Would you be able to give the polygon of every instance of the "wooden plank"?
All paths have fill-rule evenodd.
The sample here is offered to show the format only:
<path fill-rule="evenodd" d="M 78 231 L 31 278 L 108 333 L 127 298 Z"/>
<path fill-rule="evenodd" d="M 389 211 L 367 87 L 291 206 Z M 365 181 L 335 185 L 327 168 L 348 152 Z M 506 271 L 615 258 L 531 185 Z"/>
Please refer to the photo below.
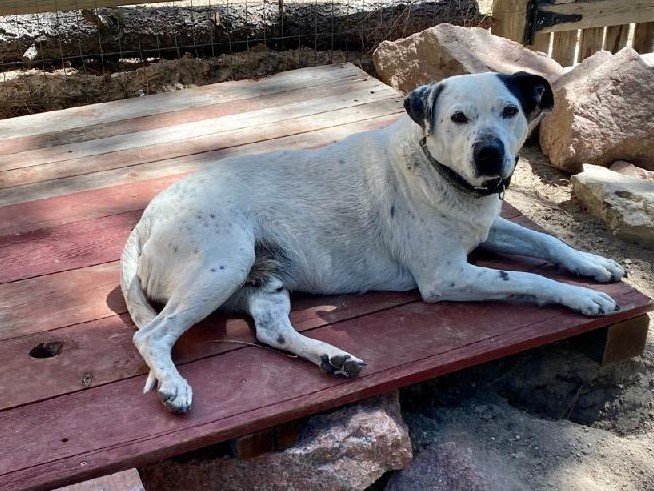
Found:
<path fill-rule="evenodd" d="M 534 37 L 534 44 L 525 46 L 532 50 L 542 52 L 546 54 L 549 54 L 551 39 L 552 35 L 549 33 L 537 33 Z"/>
<path fill-rule="evenodd" d="M 326 81 L 355 76 L 366 77 L 361 70 L 349 63 L 306 68 L 280 73 L 257 81 L 247 80 L 219 83 L 168 93 L 163 93 L 142 97 L 96 104 L 0 120 L 0 135 L 2 139 L 21 138 L 28 136 L 41 135 L 95 125 L 208 105 L 249 99 L 300 88 L 318 86 Z"/>
<path fill-rule="evenodd" d="M 587 58 L 596 52 L 602 50 L 604 38 L 604 27 L 599 27 L 597 28 L 589 28 L 581 31 L 579 53 L 578 58 L 578 62 L 580 62 Z"/>
<path fill-rule="evenodd" d="M 633 45 L 634 50 L 642 54 L 650 53 L 654 51 L 654 22 L 640 23 L 639 21 L 635 26 Z"/>
<path fill-rule="evenodd" d="M 75 193 L 0 207 L 0 237 L 17 236 L 44 228 L 51 228 L 88 219 L 114 215 L 143 209 L 153 196 L 178 180 L 184 173 L 165 177 Z"/>
<path fill-rule="evenodd" d="M 267 88 L 261 86 L 261 93 L 242 94 L 236 93 L 233 100 L 229 99 L 230 90 L 220 91 L 225 100 L 219 103 L 179 108 L 171 107 L 169 111 L 94 124 L 60 131 L 56 128 L 50 128 L 51 132 L 42 134 L 3 139 L 0 149 L 0 155 L 13 154 L 46 147 L 52 147 L 98 139 L 105 139 L 113 136 L 131 134 L 141 131 L 167 127 L 230 115 L 259 110 L 268 107 L 280 107 L 291 102 L 306 99 L 307 93 L 314 98 L 324 95 L 346 94 L 349 88 L 370 79 L 364 72 L 354 73 L 350 70 L 333 69 L 331 73 L 332 77 L 324 76 L 324 80 L 312 79 L 298 87 L 288 84 L 277 84 Z"/>
<path fill-rule="evenodd" d="M 493 23 L 491 29 L 492 34 L 506 38 L 517 42 L 523 45 L 527 20 L 527 12 L 528 2 L 524 0 L 494 0 L 492 6 L 492 11 Z"/>
<path fill-rule="evenodd" d="M 97 172 L 128 167 L 135 169 L 141 164 L 155 163 L 159 171 L 172 163 L 174 168 L 178 158 L 183 158 L 185 167 L 196 161 L 213 163 L 224 154 L 235 154 L 248 145 L 333 128 L 336 121 L 340 124 L 356 124 L 367 119 L 368 113 L 384 115 L 398 115 L 401 111 L 398 107 L 398 99 L 385 99 L 372 103 L 348 106 L 338 110 L 253 126 L 249 125 L 242 129 L 196 137 L 189 137 L 168 142 L 104 153 L 95 156 L 72 158 L 74 159 L 0 172 L 0 201 L 5 194 L 2 189 L 12 188 L 43 182 L 56 182 L 61 179 L 70 178 L 80 175 L 90 175 Z M 211 152 L 212 157 L 207 161 L 206 152 Z"/>
<path fill-rule="evenodd" d="M 86 481 L 61 488 L 54 491 L 145 491 L 138 472 L 136 469 L 130 469 L 128 470 Z"/>
<path fill-rule="evenodd" d="M 554 34 L 552 48 L 552 58 L 563 66 L 572 66 L 575 61 L 575 50 L 577 42 L 577 31 L 567 31 L 565 32 L 558 32 Z"/>
<path fill-rule="evenodd" d="M 0 455 L 0 486 L 9 490 L 31 486 L 60 484 L 138 465 L 246 434 L 409 384 L 604 326 L 641 313 L 649 307 L 647 299 L 623 283 L 600 287 L 617 297 L 620 304 L 633 304 L 634 308 L 609 317 L 588 319 L 559 308 L 542 309 L 528 305 L 515 305 L 509 310 L 488 308 L 488 304 L 447 303 L 430 305 L 418 302 L 312 331 L 312 337 L 341 346 L 368 361 L 368 366 L 362 377 L 349 381 L 326 376 L 305 362 L 284 357 L 268 350 L 250 347 L 180 366 L 181 372 L 194 387 L 195 401 L 193 410 L 184 417 L 176 417 L 165 410 L 155 396 L 145 397 L 139 393 L 146 377 L 137 377 L 6 411 L 0 412 L 0 426 L 13 429 L 0 435 L 3 448 L 16 449 Z M 482 324 L 470 320 L 484 317 Z"/>
<path fill-rule="evenodd" d="M 125 311 L 123 299 L 119 286 L 119 273 L 117 261 L 99 265 L 0 285 L 0 340 L 6 339 L 111 316 Z"/>
<path fill-rule="evenodd" d="M 607 27 L 605 40 L 604 49 L 612 53 L 616 53 L 627 45 L 629 29 L 629 24 L 622 24 L 624 25 L 609 26 Z"/>
<path fill-rule="evenodd" d="M 118 260 L 130 231 L 141 216 L 141 210 L 92 220 L 86 220 L 49 229 L 42 229 L 17 236 L 0 237 L 0 255 L 4 261 L 4 266 L 0 271 L 0 284 L 63 271 L 71 270 Z"/>
<path fill-rule="evenodd" d="M 140 375 L 147 373 L 147 368 L 131 342 L 135 328 L 129 317 L 125 314 L 7 340 L 0 343 L 0 354 L 3 358 L 3 369 L 0 373 L 0 387 L 4 387 L 0 407 L 0 411 Z M 418 301 L 419 297 L 416 293 L 375 292 L 360 296 L 294 296 L 291 320 L 295 328 L 302 332 L 332 323 L 339 322 Z M 216 314 L 195 326 L 182 336 L 175 346 L 173 357 L 176 363 L 181 364 L 244 348 L 243 343 L 257 343 L 249 321 L 232 315 Z M 58 344 L 59 350 L 49 352 L 52 356 L 37 358 L 32 355 L 34 348 L 41 346 L 46 348 Z M 125 311 L 124 305 L 119 310 Z"/>
<path fill-rule="evenodd" d="M 575 345 L 600 364 L 605 365 L 622 361 L 641 355 L 645 350 L 650 320 L 648 314 L 640 316 L 605 327 L 580 336 L 575 341 Z"/>
<path fill-rule="evenodd" d="M 553 14 L 566 15 L 581 15 L 581 20 L 574 22 L 564 22 L 543 28 L 540 32 L 575 31 L 579 29 L 627 24 L 634 22 L 649 22 L 654 21 L 654 0 L 633 0 L 627 1 L 605 0 L 590 0 L 592 1 L 560 4 L 539 3 L 539 11 Z"/>
<path fill-rule="evenodd" d="M 138 2 L 127 0 L 23 0 L 19 1 L 13 0 L 0 0 L 0 15 L 13 15 L 74 10 L 85 9 L 93 9 L 101 7 L 112 7 L 138 4 Z M 170 3 L 170 0 L 148 0 L 148 3 Z"/>
<path fill-rule="evenodd" d="M 286 101 L 281 107 L 271 103 L 258 110 L 247 111 L 247 106 L 240 111 L 225 115 L 193 122 L 185 123 L 102 138 L 0 156 L 0 171 L 37 167 L 43 164 L 73 161 L 77 159 L 85 159 L 87 163 L 87 172 L 95 170 L 94 161 L 88 157 L 118 152 L 130 149 L 147 148 L 161 144 L 184 143 L 184 151 L 202 152 L 202 148 L 195 148 L 194 139 L 201 137 L 210 137 L 215 146 L 220 140 L 220 136 L 231 136 L 232 131 L 247 130 L 251 133 L 273 124 L 283 129 L 285 124 L 293 122 L 297 119 L 311 116 L 315 119 L 321 116 L 325 119 L 331 112 L 336 114 L 330 121 L 332 126 L 337 115 L 344 111 L 368 104 L 389 100 L 400 100 L 401 94 L 389 88 L 385 88 L 377 81 L 357 81 L 338 88 L 332 88 L 314 97 L 308 98 L 309 91 L 304 96 L 304 100 L 294 98 L 294 102 Z M 12 186 L 12 182 L 3 177 L 2 187 Z M 181 154 L 177 152 L 173 154 L 162 154 L 166 158 Z M 343 123 L 352 122 L 344 119 Z"/>
<path fill-rule="evenodd" d="M 404 111 L 399 109 L 390 110 L 387 114 L 379 115 L 374 105 L 353 108 L 348 114 L 355 121 L 343 125 L 337 120 L 332 120 L 332 125 L 318 131 L 294 134 L 273 140 L 261 141 L 256 143 L 188 156 L 184 156 L 164 161 L 155 161 L 128 167 L 120 167 L 115 169 L 7 188 L 0 191 L 0 206 L 4 206 L 110 186 L 186 173 L 198 169 L 200 165 L 207 165 L 220 158 L 237 155 L 292 149 L 317 147 L 338 141 L 358 131 L 364 131 L 385 126 L 396 119 Z M 397 107 L 396 101 L 388 102 Z"/>

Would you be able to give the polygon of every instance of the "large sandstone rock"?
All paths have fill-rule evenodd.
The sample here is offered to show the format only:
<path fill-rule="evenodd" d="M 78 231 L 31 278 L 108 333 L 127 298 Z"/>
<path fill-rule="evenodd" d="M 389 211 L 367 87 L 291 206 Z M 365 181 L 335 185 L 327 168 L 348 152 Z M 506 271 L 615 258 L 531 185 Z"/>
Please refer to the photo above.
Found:
<path fill-rule="evenodd" d="M 654 246 L 654 181 L 613 171 L 602 167 L 585 164 L 582 172 L 572 177 L 572 195 L 581 202 L 592 213 L 602 219 L 615 234 L 631 240 L 637 241 L 648 246 Z"/>
<path fill-rule="evenodd" d="M 543 118 L 540 128 L 540 141 L 541 147 L 554 166 L 573 173 L 579 172 L 583 163 L 606 166 L 617 160 L 627 160 L 654 171 L 654 68 L 650 66 L 632 49 L 625 48 L 615 55 L 605 52 L 599 52 L 585 60 L 554 83 L 555 103 L 553 110 Z"/>
<path fill-rule="evenodd" d="M 228 458 L 216 458 L 209 453 L 205 456 L 188 459 L 173 459 L 139 469 L 142 479 L 147 489 L 166 490 L 235 490 L 295 490 L 310 491 L 363 490 L 372 484 L 387 471 L 401 469 L 408 465 L 412 458 L 411 444 L 408 432 L 401 415 L 397 393 L 391 396 L 371 399 L 362 403 L 311 418 L 296 445 L 283 451 L 265 454 L 248 460 Z"/>
<path fill-rule="evenodd" d="M 556 62 L 544 54 L 526 49 L 518 43 L 493 35 L 487 29 L 460 27 L 444 23 L 402 39 L 382 42 L 373 54 L 373 60 L 379 78 L 384 82 L 402 91 L 407 92 L 420 85 L 455 75 L 492 71 L 507 73 L 524 70 L 541 75 L 552 81 L 564 73 L 564 69 Z"/>

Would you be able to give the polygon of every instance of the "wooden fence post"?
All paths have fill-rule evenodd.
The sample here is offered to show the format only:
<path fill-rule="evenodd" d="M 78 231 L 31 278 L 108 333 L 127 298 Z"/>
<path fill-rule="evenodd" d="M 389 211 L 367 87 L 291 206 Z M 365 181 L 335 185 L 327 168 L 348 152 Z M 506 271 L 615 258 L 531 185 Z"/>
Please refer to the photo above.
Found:
<path fill-rule="evenodd" d="M 552 58 L 563 66 L 570 66 L 574 64 L 575 60 L 575 50 L 578 32 L 576 30 L 572 31 L 554 32 L 552 51 Z"/>
<path fill-rule="evenodd" d="M 527 22 L 527 14 L 528 0 L 494 0 L 492 7 L 492 16 L 494 20 L 491 30 L 493 34 L 515 41 L 521 44 L 524 43 L 525 30 Z"/>
<path fill-rule="evenodd" d="M 654 22 L 649 22 L 647 23 L 640 23 L 635 25 L 634 40 L 634 48 L 637 52 L 642 54 L 654 51 Z"/>
<path fill-rule="evenodd" d="M 629 28 L 629 24 L 610 26 L 607 29 L 604 48 L 612 53 L 616 53 L 627 45 Z"/>
<path fill-rule="evenodd" d="M 587 58 L 596 52 L 602 49 L 603 45 L 604 31 L 604 27 L 599 27 L 595 28 L 589 28 L 582 30 L 581 35 L 578 61 L 580 62 Z"/>

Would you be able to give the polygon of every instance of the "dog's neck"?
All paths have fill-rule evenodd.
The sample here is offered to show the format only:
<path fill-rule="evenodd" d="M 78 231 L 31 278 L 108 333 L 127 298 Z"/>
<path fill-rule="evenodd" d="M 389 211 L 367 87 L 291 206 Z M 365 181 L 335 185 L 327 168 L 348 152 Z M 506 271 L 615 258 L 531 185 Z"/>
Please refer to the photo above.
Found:
<path fill-rule="evenodd" d="M 511 176 L 505 179 L 498 178 L 492 181 L 487 186 L 472 186 L 466 179 L 451 168 L 435 159 L 427 147 L 427 137 L 423 136 L 419 144 L 426 158 L 431 165 L 446 182 L 454 188 L 462 192 L 467 193 L 477 198 L 498 194 L 499 200 L 503 200 L 505 192 L 511 181 Z"/>

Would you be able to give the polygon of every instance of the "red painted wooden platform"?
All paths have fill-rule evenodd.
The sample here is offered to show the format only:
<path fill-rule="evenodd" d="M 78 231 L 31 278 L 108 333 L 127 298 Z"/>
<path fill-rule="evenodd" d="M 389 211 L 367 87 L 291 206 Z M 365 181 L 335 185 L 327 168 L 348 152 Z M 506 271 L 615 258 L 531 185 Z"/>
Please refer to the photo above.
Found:
<path fill-rule="evenodd" d="M 258 81 L 235 82 L 0 121 L 0 414 L 0 489 L 47 488 L 121 470 L 238 436 L 419 381 L 638 316 L 650 308 L 649 299 L 626 284 L 589 285 L 615 296 L 623 311 L 607 318 L 585 318 L 561 308 L 495 303 L 425 305 L 416 294 L 373 293 L 362 296 L 296 297 L 292 319 L 297 329 L 352 352 L 369 362 L 361 377 L 352 381 L 322 375 L 314 366 L 273 351 L 221 340 L 254 342 L 252 326 L 244 319 L 215 316 L 190 330 L 175 347 L 175 359 L 195 390 L 193 411 L 183 417 L 168 414 L 154 394 L 141 395 L 146 369 L 131 342 L 133 331 L 118 285 L 118 258 L 127 235 L 151 197 L 184 174 L 225 155 L 282 148 L 320 146 L 360 130 L 386 125 L 402 112 L 402 96 L 350 65 L 302 69 Z M 476 262 L 508 270 L 529 270 L 581 284 L 537 260 L 487 256 Z M 504 215 L 526 224 L 519 211 L 506 205 Z M 60 352 L 46 359 L 30 356 L 39 345 L 42 351 Z"/>

